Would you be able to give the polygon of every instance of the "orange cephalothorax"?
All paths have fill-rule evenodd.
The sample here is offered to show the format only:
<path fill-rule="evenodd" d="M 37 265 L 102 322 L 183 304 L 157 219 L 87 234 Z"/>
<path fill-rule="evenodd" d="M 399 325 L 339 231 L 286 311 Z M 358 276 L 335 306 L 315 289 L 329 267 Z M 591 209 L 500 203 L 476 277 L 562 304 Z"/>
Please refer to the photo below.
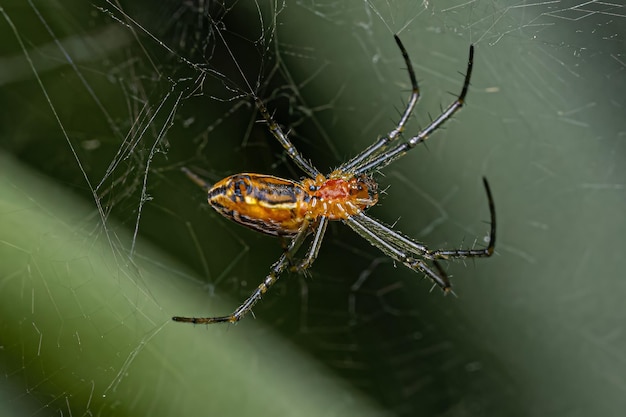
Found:
<path fill-rule="evenodd" d="M 316 218 L 320 216 L 325 216 L 332 220 L 341 220 L 358 213 L 376 204 L 378 199 L 377 188 L 377 183 L 370 177 L 365 175 L 361 175 L 357 177 L 343 176 L 338 172 L 332 172 L 328 179 L 320 174 L 315 180 L 304 179 L 302 183 L 305 188 L 309 189 L 313 197 L 309 205 L 309 217 Z"/>

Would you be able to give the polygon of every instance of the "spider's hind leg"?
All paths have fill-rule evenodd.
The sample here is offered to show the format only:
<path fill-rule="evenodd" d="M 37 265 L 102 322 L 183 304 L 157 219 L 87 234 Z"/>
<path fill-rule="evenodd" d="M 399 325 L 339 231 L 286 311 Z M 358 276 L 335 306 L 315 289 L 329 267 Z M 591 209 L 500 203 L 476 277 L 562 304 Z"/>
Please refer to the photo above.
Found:
<path fill-rule="evenodd" d="M 263 296 L 279 278 L 282 273 L 287 269 L 290 264 L 289 260 L 298 250 L 306 237 L 310 232 L 309 227 L 303 227 L 292 239 L 288 248 L 281 256 L 278 261 L 273 264 L 265 278 L 257 287 L 254 291 L 234 312 L 227 316 L 209 317 L 183 317 L 177 316 L 172 318 L 173 321 L 190 323 L 195 324 L 207 324 L 228 322 L 233 323 L 237 322 L 243 318 L 247 313 L 251 311 L 255 304 L 260 301 Z"/>

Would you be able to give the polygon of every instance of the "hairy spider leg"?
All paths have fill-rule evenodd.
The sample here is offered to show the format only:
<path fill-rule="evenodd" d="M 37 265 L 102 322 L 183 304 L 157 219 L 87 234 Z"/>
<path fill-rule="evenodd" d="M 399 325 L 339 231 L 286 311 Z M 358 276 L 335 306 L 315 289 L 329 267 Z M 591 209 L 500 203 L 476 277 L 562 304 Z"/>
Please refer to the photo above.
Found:
<path fill-rule="evenodd" d="M 424 141 L 445 122 L 448 120 L 464 105 L 470 82 L 473 67 L 474 53 L 474 46 L 470 45 L 468 63 L 462 91 L 455 101 L 451 104 L 436 118 L 424 129 L 415 136 L 383 153 L 366 160 L 360 165 L 356 166 L 352 171 L 355 175 L 366 174 L 383 168 L 404 155 L 418 144 Z"/>
<path fill-rule="evenodd" d="M 396 127 L 385 136 L 380 138 L 366 149 L 347 162 L 341 165 L 339 169 L 343 171 L 349 171 L 374 155 L 384 150 L 389 143 L 395 141 L 404 130 L 407 123 L 416 105 L 420 96 L 420 92 L 412 63 L 409 57 L 408 53 L 397 35 L 393 36 L 402 54 L 409 74 L 412 90 L 406 107 Z"/>
<path fill-rule="evenodd" d="M 180 170 L 187 175 L 187 177 L 191 179 L 192 181 L 203 189 L 208 192 L 211 189 L 212 185 L 208 183 L 201 178 L 186 167 L 181 167 Z"/>
<path fill-rule="evenodd" d="M 305 226 L 291 241 L 288 249 L 284 252 L 276 263 L 272 265 L 269 273 L 264 280 L 254 291 L 234 312 L 227 316 L 209 317 L 173 317 L 172 320 L 179 322 L 184 322 L 196 324 L 208 324 L 226 322 L 235 323 L 242 319 L 247 313 L 251 311 L 255 304 L 261 300 L 263 296 L 279 278 L 282 273 L 292 264 L 292 257 L 298 250 L 311 230 Z M 321 217 L 315 227 L 315 235 L 304 259 L 297 265 L 291 267 L 291 270 L 299 272 L 310 267 L 315 260 L 319 251 L 328 222 L 327 217 Z"/>
<path fill-rule="evenodd" d="M 172 317 L 172 321 L 199 324 L 207 324 L 227 322 L 233 323 L 237 322 L 246 315 L 279 278 L 284 271 L 291 263 L 290 259 L 300 247 L 309 233 L 309 229 L 306 224 L 295 237 L 293 237 L 287 250 L 281 256 L 277 262 L 273 264 L 267 276 L 263 281 L 254 291 L 234 312 L 227 316 L 209 317 L 182 317 L 178 316 Z"/>
<path fill-rule="evenodd" d="M 306 160 L 298 151 L 277 122 L 273 120 L 261 99 L 255 96 L 254 98 L 257 108 L 265 120 L 272 134 L 284 148 L 288 155 L 300 169 L 310 177 L 315 178 L 322 173 L 309 161 Z"/>
<path fill-rule="evenodd" d="M 495 248 L 496 222 L 495 206 L 490 188 L 487 180 L 483 176 L 483 182 L 487 196 L 490 213 L 490 229 L 488 246 L 484 249 L 450 250 L 445 249 L 437 250 L 432 250 L 385 225 L 379 221 L 363 213 L 352 216 L 342 221 L 358 234 L 387 255 L 411 269 L 425 274 L 446 292 L 450 291 L 451 285 L 447 276 L 436 260 L 440 259 L 486 257 L 492 256 Z M 421 257 L 433 262 L 437 272 L 431 270 L 425 262 L 417 257 Z"/>
<path fill-rule="evenodd" d="M 495 205 L 491 191 L 487 179 L 483 176 L 483 182 L 487 196 L 490 213 L 490 221 L 491 225 L 490 229 L 488 246 L 483 249 L 459 250 L 447 250 L 443 249 L 439 250 L 429 251 L 424 256 L 434 259 L 444 259 L 470 257 L 490 257 L 495 252 L 496 232 L 496 222 Z"/>
<path fill-rule="evenodd" d="M 306 270 L 312 266 L 318 255 L 325 233 L 329 220 L 326 216 L 321 216 L 316 224 L 312 226 L 314 230 L 312 231 L 315 233 L 305 257 L 297 264 L 291 266 L 290 270 L 293 272 L 301 272 Z"/>
<path fill-rule="evenodd" d="M 395 260 L 403 264 L 408 268 L 426 275 L 446 292 L 451 289 L 451 285 L 447 276 L 441 276 L 434 271 L 421 259 L 417 258 L 411 250 L 407 247 L 401 247 L 388 240 L 389 235 L 382 235 L 374 231 L 370 227 L 372 222 L 378 222 L 362 213 L 350 217 L 342 221 L 350 227 L 350 228 L 385 254 Z"/>

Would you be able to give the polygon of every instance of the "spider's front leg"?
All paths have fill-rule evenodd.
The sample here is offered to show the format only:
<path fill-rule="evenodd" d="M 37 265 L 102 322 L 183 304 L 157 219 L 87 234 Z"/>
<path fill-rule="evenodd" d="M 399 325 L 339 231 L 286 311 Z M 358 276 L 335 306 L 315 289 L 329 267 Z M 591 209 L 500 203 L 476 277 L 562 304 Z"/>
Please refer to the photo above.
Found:
<path fill-rule="evenodd" d="M 255 96 L 254 98 L 257 108 L 265 120 L 271 133 L 275 138 L 283 147 L 287 154 L 298 167 L 305 173 L 312 178 L 314 178 L 320 174 L 319 170 L 301 155 L 289 138 L 287 134 L 285 134 L 279 124 L 272 118 L 262 100 Z"/>
<path fill-rule="evenodd" d="M 404 130 L 411 115 L 420 96 L 420 91 L 412 63 L 406 50 L 399 37 L 394 35 L 395 42 L 400 50 L 406 65 L 410 80 L 411 86 L 411 92 L 404 111 L 401 116 L 399 121 L 394 129 L 385 136 L 378 138 L 374 143 L 347 162 L 341 165 L 340 170 L 349 171 L 354 169 L 360 166 L 374 156 L 385 150 L 390 143 L 395 141 Z"/>

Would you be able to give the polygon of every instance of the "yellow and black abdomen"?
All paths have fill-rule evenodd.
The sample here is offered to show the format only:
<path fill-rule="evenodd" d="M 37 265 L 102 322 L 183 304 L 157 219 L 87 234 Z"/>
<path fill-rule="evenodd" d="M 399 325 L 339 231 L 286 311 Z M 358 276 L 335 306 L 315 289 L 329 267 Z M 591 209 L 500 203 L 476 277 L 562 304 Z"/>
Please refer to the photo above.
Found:
<path fill-rule="evenodd" d="M 244 173 L 230 176 L 216 183 L 208 192 L 208 203 L 222 215 L 238 223 L 255 230 L 268 234 L 278 236 L 287 236 L 297 234 L 305 218 L 307 204 L 312 196 L 297 182 L 267 175 Z"/>

